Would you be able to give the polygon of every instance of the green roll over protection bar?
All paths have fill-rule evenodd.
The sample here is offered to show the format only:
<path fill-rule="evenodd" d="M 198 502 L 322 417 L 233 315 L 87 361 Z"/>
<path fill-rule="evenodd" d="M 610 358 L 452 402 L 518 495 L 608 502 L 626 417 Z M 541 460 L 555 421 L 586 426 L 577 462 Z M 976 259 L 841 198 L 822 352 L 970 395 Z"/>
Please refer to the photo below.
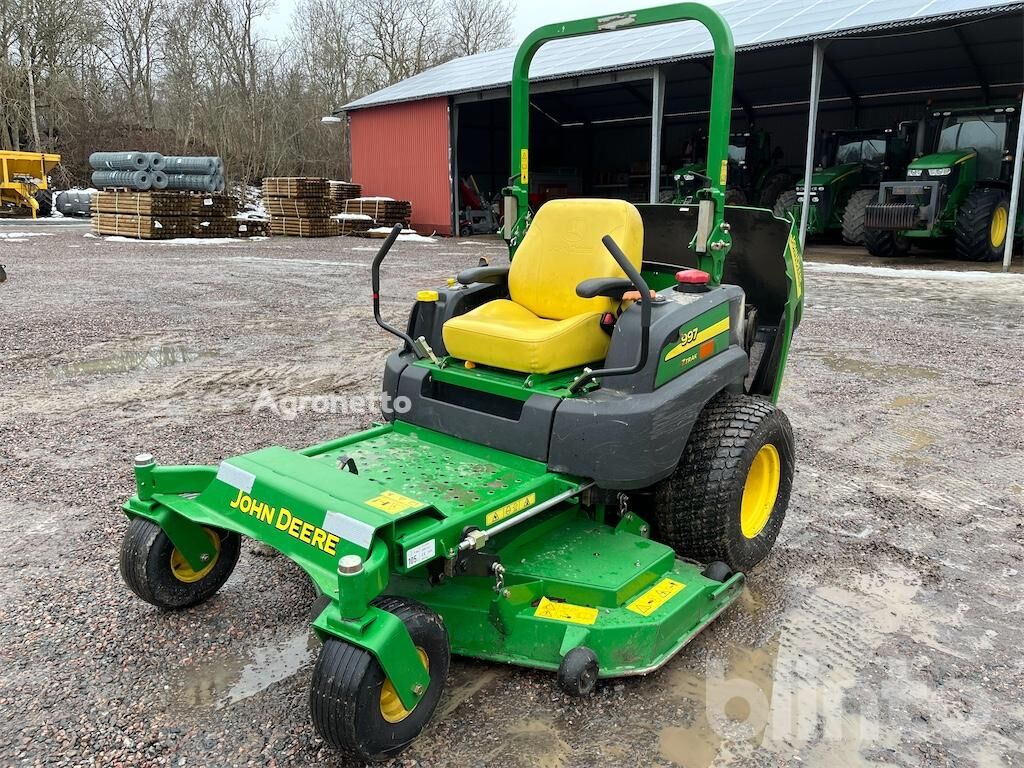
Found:
<path fill-rule="evenodd" d="M 519 49 L 515 60 L 511 85 L 512 134 L 511 184 L 506 193 L 515 199 L 516 209 L 512 218 L 516 223 L 510 233 L 513 250 L 520 241 L 530 223 L 529 200 L 529 126 L 530 122 L 529 71 L 535 55 L 545 43 L 559 39 L 683 21 L 698 21 L 710 32 L 714 47 L 707 162 L 711 185 L 701 192 L 702 229 L 691 244 L 697 255 L 700 268 L 711 276 L 711 284 L 721 283 L 725 259 L 732 244 L 727 227 L 723 228 L 725 196 L 728 179 L 728 144 L 731 120 L 733 83 L 735 64 L 735 48 L 731 30 L 718 11 L 697 3 L 684 2 L 609 16 L 548 25 L 538 29 L 528 36 Z"/>

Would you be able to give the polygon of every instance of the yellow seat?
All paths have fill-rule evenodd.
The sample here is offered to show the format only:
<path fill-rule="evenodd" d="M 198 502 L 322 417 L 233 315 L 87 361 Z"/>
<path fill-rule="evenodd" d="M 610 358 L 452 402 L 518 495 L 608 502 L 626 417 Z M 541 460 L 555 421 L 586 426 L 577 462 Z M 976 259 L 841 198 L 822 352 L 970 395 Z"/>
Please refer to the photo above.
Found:
<path fill-rule="evenodd" d="M 547 202 L 538 212 L 512 263 L 508 279 L 510 300 L 495 300 L 444 323 L 443 338 L 448 352 L 455 357 L 483 365 L 525 373 L 548 373 L 605 360 L 610 339 L 599 323 L 603 313 L 616 311 L 619 302 L 601 297 L 585 299 L 576 296 L 576 286 L 588 278 L 626 277 L 602 243 L 604 235 L 611 235 L 638 270 L 642 262 L 643 226 L 639 211 L 626 201 L 578 199 Z"/>

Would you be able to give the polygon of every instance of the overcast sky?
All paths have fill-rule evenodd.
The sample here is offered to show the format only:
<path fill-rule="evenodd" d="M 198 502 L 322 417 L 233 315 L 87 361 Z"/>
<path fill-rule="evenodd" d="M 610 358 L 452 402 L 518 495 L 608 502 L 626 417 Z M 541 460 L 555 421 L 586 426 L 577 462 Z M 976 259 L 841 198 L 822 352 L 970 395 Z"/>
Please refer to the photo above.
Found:
<path fill-rule="evenodd" d="M 513 33 L 517 43 L 536 28 L 545 24 L 665 4 L 667 3 L 657 0 L 517 0 L 518 9 L 513 18 Z M 263 25 L 270 36 L 280 38 L 287 34 L 290 17 L 295 0 L 276 0 L 274 11 L 267 15 Z"/>

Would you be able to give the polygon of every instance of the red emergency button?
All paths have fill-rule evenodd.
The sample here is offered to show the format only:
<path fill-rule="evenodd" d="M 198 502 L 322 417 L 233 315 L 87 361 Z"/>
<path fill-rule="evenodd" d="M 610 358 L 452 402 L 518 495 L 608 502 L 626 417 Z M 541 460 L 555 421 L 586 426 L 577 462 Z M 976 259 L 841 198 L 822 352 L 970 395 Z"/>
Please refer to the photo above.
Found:
<path fill-rule="evenodd" d="M 676 281 L 681 285 L 707 285 L 710 280 L 710 275 L 702 270 L 696 269 L 685 269 L 676 273 Z"/>

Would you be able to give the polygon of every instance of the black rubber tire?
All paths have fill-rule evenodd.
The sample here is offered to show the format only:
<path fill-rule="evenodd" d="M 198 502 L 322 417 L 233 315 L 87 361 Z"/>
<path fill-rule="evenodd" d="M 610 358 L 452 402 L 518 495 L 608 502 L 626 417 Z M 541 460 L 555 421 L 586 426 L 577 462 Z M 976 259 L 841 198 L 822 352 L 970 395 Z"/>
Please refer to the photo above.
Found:
<path fill-rule="evenodd" d="M 735 572 L 731 569 L 727 563 L 720 561 L 716 561 L 709 564 L 702 573 L 703 577 L 723 583 L 733 576 Z"/>
<path fill-rule="evenodd" d="M 37 212 L 37 216 L 44 217 L 50 217 L 53 207 L 53 197 L 52 192 L 48 189 L 41 189 L 36 191 L 33 196 L 39 207 Z"/>
<path fill-rule="evenodd" d="M 906 238 L 891 230 L 879 230 L 865 229 L 865 246 L 870 254 L 875 257 L 881 258 L 902 257 L 908 255 L 910 251 L 910 245 Z"/>
<path fill-rule="evenodd" d="M 768 400 L 742 395 L 722 393 L 707 404 L 694 426 L 676 471 L 654 487 L 654 511 L 657 539 L 674 548 L 679 555 L 704 563 L 722 561 L 735 571 L 748 572 L 768 555 L 783 524 L 790 495 L 795 463 L 792 429 L 784 413 Z M 741 527 L 741 504 L 748 473 L 755 456 L 762 447 L 770 443 L 777 449 L 780 465 L 779 487 L 767 521 L 752 538 L 746 538 Z"/>
<path fill-rule="evenodd" d="M 727 205 L 743 206 L 747 206 L 749 202 L 747 195 L 742 189 L 735 187 L 731 187 L 726 189 L 725 201 Z"/>
<path fill-rule="evenodd" d="M 598 661 L 595 653 L 584 645 L 572 649 L 564 656 L 558 670 L 557 678 L 559 687 L 568 695 L 576 697 L 587 697 L 594 691 L 599 675 Z"/>
<path fill-rule="evenodd" d="M 239 558 L 241 541 L 239 534 L 212 528 L 207 529 L 220 539 L 220 551 L 212 570 L 198 581 L 188 583 L 178 580 L 171 568 L 171 558 L 175 548 L 169 538 L 158 525 L 145 518 L 137 517 L 131 521 L 123 539 L 120 555 L 120 573 L 127 586 L 142 600 L 165 610 L 177 610 L 193 606 L 208 600 L 229 578 Z"/>
<path fill-rule="evenodd" d="M 393 723 L 385 719 L 381 711 L 381 691 L 386 679 L 383 669 L 369 652 L 336 638 L 329 638 L 324 642 L 313 672 L 310 696 L 311 719 L 317 732 L 331 748 L 345 755 L 367 762 L 378 762 L 394 757 L 408 746 L 429 722 L 443 693 L 450 660 L 450 650 L 447 630 L 439 616 L 422 604 L 405 598 L 383 597 L 373 601 L 374 605 L 397 616 L 406 626 L 415 645 L 426 653 L 429 665 L 430 683 L 426 692 L 414 709 L 401 721 Z"/>
<path fill-rule="evenodd" d="M 762 208 L 773 209 L 776 202 L 780 195 L 795 186 L 796 181 L 790 174 L 783 172 L 777 172 L 766 182 L 759 195 L 756 200 Z"/>
<path fill-rule="evenodd" d="M 788 220 L 790 210 L 797 205 L 798 198 L 798 194 L 796 190 L 788 190 L 780 194 L 773 206 L 773 212 L 775 216 Z"/>
<path fill-rule="evenodd" d="M 996 211 L 1002 209 L 1009 215 L 1009 200 L 1005 190 L 989 188 L 981 188 L 971 191 L 958 212 L 955 229 L 954 243 L 957 259 L 979 262 L 988 262 L 1002 260 L 1005 243 L 1005 236 L 1001 243 L 993 244 L 991 237 L 991 224 Z"/>
<path fill-rule="evenodd" d="M 856 190 L 851 196 L 843 213 L 842 220 L 842 235 L 844 243 L 851 245 L 864 245 L 866 231 L 865 222 L 867 206 L 877 201 L 878 197 L 878 191 L 872 189 Z"/>

